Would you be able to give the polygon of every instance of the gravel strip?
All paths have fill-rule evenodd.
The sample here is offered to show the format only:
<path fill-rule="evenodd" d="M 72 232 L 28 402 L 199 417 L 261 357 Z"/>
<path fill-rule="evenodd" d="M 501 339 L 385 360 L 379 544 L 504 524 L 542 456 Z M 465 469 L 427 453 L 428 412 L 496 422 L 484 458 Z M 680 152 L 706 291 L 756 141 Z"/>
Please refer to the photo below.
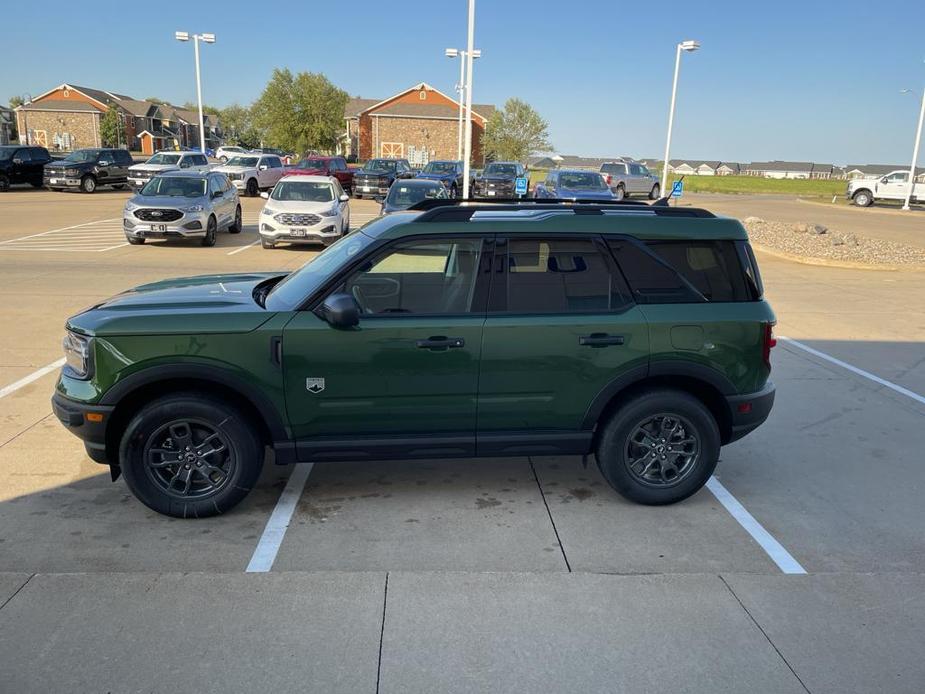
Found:
<path fill-rule="evenodd" d="M 925 266 L 925 250 L 889 241 L 868 238 L 850 233 L 842 233 L 819 224 L 803 223 L 793 224 L 769 221 L 756 217 L 748 217 L 743 221 L 751 239 L 755 244 L 786 253 L 814 259 L 842 261 L 862 264 L 896 266 Z"/>

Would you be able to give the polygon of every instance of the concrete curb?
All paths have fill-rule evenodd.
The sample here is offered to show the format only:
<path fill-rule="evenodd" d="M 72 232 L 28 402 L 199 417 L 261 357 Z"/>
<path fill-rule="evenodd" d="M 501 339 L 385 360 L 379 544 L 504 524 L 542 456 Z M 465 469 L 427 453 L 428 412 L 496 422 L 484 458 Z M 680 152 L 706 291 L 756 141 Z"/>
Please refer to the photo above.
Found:
<path fill-rule="evenodd" d="M 909 213 L 900 209 L 887 207 L 882 207 L 876 208 L 872 207 L 864 208 L 851 204 L 843 204 L 827 202 L 801 197 L 795 198 L 801 203 L 844 210 L 846 209 L 855 210 L 857 214 L 865 214 L 891 216 L 907 216 Z M 922 206 L 912 207 L 911 212 L 925 212 L 925 207 Z"/>
<path fill-rule="evenodd" d="M 752 247 L 757 251 L 778 258 L 807 265 L 845 269 L 868 270 L 894 272 L 925 272 L 925 265 L 905 265 L 873 264 L 850 261 L 804 256 L 771 248 L 757 243 L 751 239 Z"/>

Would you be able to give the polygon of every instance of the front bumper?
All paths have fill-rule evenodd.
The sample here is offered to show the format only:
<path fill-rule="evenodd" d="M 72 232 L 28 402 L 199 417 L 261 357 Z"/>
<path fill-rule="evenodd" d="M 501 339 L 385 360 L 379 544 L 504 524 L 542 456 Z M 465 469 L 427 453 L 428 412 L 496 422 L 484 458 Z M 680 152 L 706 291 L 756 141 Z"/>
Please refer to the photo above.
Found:
<path fill-rule="evenodd" d="M 328 245 L 341 237 L 341 230 L 342 220 L 338 217 L 324 217 L 318 224 L 311 226 L 288 226 L 281 224 L 272 218 L 267 221 L 261 221 L 259 227 L 259 233 L 262 238 L 273 243 L 279 242 L 309 244 L 321 244 Z"/>
<path fill-rule="evenodd" d="M 50 188 L 78 188 L 81 184 L 81 179 L 78 177 L 71 177 L 65 176 L 62 171 L 60 175 L 56 173 L 52 174 L 47 174 L 43 176 L 43 186 Z"/>
<path fill-rule="evenodd" d="M 731 425 L 729 437 L 724 443 L 730 443 L 740 439 L 765 422 L 769 415 L 774 403 L 776 389 L 772 381 L 768 380 L 763 388 L 756 392 L 743 395 L 725 397 L 729 408 Z"/>
<path fill-rule="evenodd" d="M 377 180 L 357 179 L 355 178 L 352 184 L 352 191 L 356 198 L 371 197 L 377 197 L 386 196 L 390 189 L 390 183 Z"/>
<path fill-rule="evenodd" d="M 106 434 L 109 420 L 114 408 L 110 406 L 93 405 L 72 400 L 64 396 L 60 392 L 56 392 L 52 398 L 52 408 L 55 415 L 68 430 L 84 442 L 88 456 L 95 461 L 104 464 L 117 464 L 117 461 L 109 460 L 107 455 L 106 444 Z"/>
<path fill-rule="evenodd" d="M 133 211 L 123 213 L 123 229 L 127 237 L 142 238 L 200 237 L 205 235 L 209 212 L 185 212 L 181 218 L 167 222 L 157 222 L 141 220 L 136 217 Z"/>
<path fill-rule="evenodd" d="M 139 190 L 150 181 L 153 176 L 133 176 L 130 172 L 127 182 L 129 186 L 132 190 L 137 192 Z"/>

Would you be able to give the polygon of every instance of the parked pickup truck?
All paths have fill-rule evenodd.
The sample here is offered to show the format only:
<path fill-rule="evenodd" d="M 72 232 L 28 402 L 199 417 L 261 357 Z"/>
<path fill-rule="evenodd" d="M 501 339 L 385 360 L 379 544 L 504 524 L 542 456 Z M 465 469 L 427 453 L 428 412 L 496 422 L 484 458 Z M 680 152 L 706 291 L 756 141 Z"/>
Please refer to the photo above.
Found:
<path fill-rule="evenodd" d="M 128 181 L 131 188 L 137 191 L 142 187 L 154 176 L 160 173 L 179 170 L 208 171 L 210 166 L 205 155 L 199 152 L 163 151 L 155 154 L 144 163 L 131 166 L 128 170 Z"/>
<path fill-rule="evenodd" d="M 905 200 L 909 190 L 909 170 L 898 170 L 881 177 L 874 177 L 856 178 L 849 181 L 846 192 L 846 197 L 856 205 L 866 207 L 879 200 Z M 915 183 L 912 195 L 911 202 L 925 203 L 925 183 Z"/>
<path fill-rule="evenodd" d="M 343 156 L 311 156 L 300 160 L 296 165 L 285 170 L 282 176 L 297 175 L 323 175 L 337 178 L 345 192 L 351 194 L 353 190 L 354 171 L 349 168 Z"/>
<path fill-rule="evenodd" d="M 650 199 L 655 200 L 660 197 L 661 188 L 658 177 L 652 174 L 645 165 L 632 160 L 622 158 L 614 161 L 604 163 L 600 168 L 601 174 L 617 200 L 621 200 L 633 194 L 646 195 Z"/>

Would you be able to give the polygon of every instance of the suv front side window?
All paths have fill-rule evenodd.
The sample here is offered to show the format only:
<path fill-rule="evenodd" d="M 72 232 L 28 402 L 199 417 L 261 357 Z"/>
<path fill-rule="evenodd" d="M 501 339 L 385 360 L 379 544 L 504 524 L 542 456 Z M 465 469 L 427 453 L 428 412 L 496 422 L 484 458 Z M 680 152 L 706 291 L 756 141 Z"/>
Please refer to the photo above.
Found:
<path fill-rule="evenodd" d="M 30 150 L 26 148 L 24 148 L 17 151 L 14 155 L 13 160 L 19 160 L 23 163 L 30 162 L 32 161 L 32 156 Z"/>
<path fill-rule="evenodd" d="M 475 293 L 483 243 L 481 238 L 415 240 L 397 243 L 350 275 L 342 286 L 341 291 L 352 295 L 360 308 L 361 316 L 378 315 L 453 315 L 481 312 L 484 308 Z"/>

